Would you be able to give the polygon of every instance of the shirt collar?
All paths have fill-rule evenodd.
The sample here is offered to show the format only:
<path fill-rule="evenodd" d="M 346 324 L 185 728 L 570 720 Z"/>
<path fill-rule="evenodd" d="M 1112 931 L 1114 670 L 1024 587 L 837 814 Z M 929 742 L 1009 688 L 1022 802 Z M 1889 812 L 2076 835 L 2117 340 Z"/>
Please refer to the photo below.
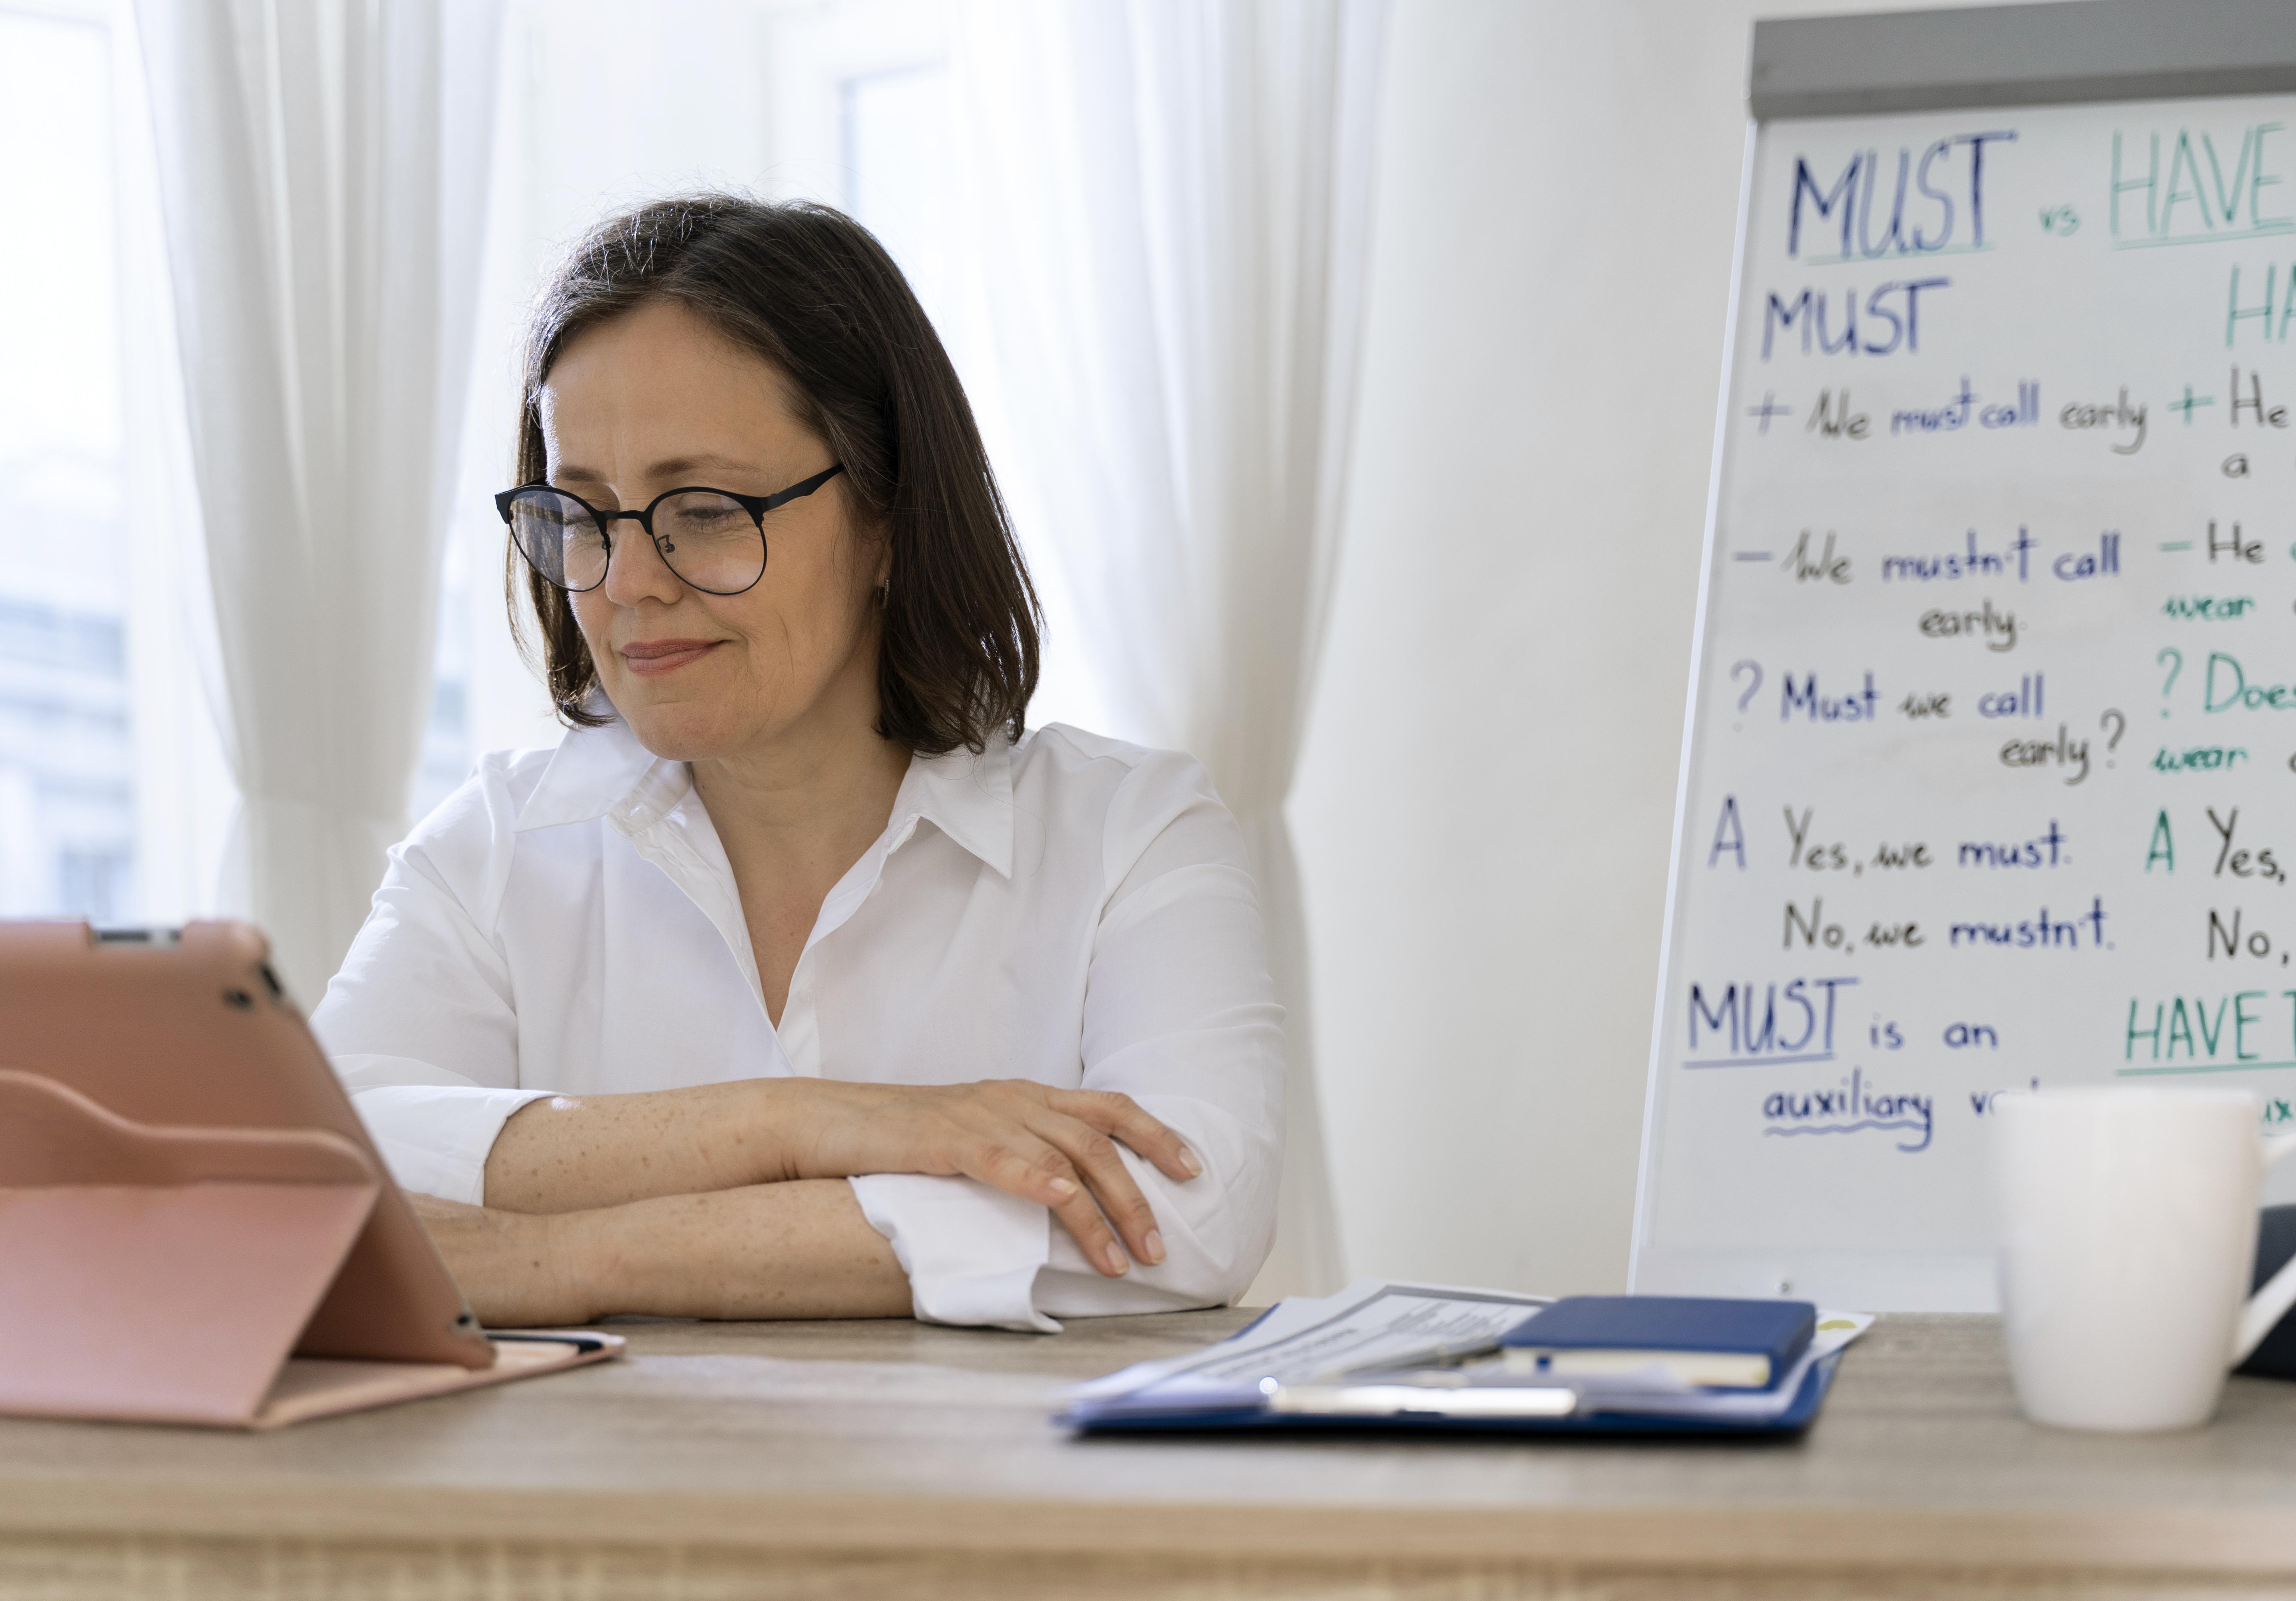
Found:
<path fill-rule="evenodd" d="M 655 757 L 619 718 L 602 727 L 577 727 L 565 735 L 513 824 L 515 832 L 611 817 L 626 831 L 642 826 L 673 809 L 692 787 L 685 762 Z M 888 832 L 900 838 L 917 818 L 931 822 L 958 845 L 1007 878 L 1012 873 L 1015 813 L 1012 784 L 1010 741 L 999 732 L 978 756 L 961 747 L 942 756 L 913 758 L 895 800 Z"/>
<path fill-rule="evenodd" d="M 914 817 L 931 821 L 955 842 L 1004 876 L 1011 877 L 1014 842 L 1015 811 L 1012 783 L 1012 745 L 1001 732 L 991 735 L 983 751 L 977 755 L 962 747 L 939 757 L 914 756 L 895 800 L 890 826 L 897 838 Z"/>
<path fill-rule="evenodd" d="M 647 800 L 663 801 L 658 792 L 668 791 L 666 810 L 691 786 L 685 763 L 659 758 L 644 748 L 624 721 L 617 718 L 601 727 L 574 727 L 563 736 L 536 788 L 519 812 L 513 829 L 519 832 L 627 813 L 635 802 L 642 812 Z"/>

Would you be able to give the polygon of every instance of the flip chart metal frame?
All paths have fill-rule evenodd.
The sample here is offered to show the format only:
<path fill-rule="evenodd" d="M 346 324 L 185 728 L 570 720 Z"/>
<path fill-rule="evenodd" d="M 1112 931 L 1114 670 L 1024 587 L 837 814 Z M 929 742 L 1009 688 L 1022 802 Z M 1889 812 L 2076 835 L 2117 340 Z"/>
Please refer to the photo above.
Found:
<path fill-rule="evenodd" d="M 2062 0 L 2048 4 L 1764 21 L 1755 24 L 1748 97 L 1751 118 L 1759 122 L 1784 119 L 2279 93 L 2296 90 L 2296 6 L 2286 0 Z"/>
<path fill-rule="evenodd" d="M 1748 85 L 1749 114 L 1702 558 L 1701 581 L 1677 782 L 1676 816 L 1653 1021 L 1628 1284 L 1639 1289 L 1658 1154 L 1654 1140 L 1665 1064 L 1666 1000 L 1670 989 L 1701 683 L 1706 669 L 1706 639 L 1755 155 L 1762 126 L 1786 119 L 1997 107 L 2082 104 L 2296 92 L 2296 0 L 2051 0 L 2042 4 L 1757 21 L 1754 24 Z"/>

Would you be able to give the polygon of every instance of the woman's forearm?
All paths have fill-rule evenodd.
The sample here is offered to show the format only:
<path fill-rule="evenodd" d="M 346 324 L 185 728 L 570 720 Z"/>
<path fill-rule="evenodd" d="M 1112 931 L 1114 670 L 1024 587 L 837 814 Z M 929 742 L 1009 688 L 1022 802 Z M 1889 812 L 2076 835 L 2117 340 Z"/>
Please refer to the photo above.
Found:
<path fill-rule="evenodd" d="M 1122 1094 L 1062 1090 L 1027 1080 L 914 1087 L 783 1077 L 643 1093 L 542 1098 L 524 1104 L 501 1126 L 484 1166 L 484 1206 L 503 1212 L 546 1214 L 586 1211 L 651 1200 L 797 1181 L 898 1173 L 969 1178 L 1047 1208 L 1103 1276 L 1122 1277 L 1132 1262 L 1161 1263 L 1166 1252 L 1153 1210 L 1121 1160 L 1120 1146 L 1144 1156 L 1167 1178 L 1184 1184 L 1203 1170 L 1178 1136 Z"/>
<path fill-rule="evenodd" d="M 813 1179 L 652 1198 L 605 1208 L 552 1214 L 523 1214 L 419 1198 L 417 1203 L 435 1243 L 482 1324 L 504 1327 L 585 1323 L 618 1313 L 750 1319 L 908 1316 L 910 1287 L 889 1243 L 869 1225 L 846 1182 Z"/>
<path fill-rule="evenodd" d="M 656 1092 L 548 1098 L 528 1103 L 504 1122 L 486 1160 L 485 1206 L 516 1212 L 568 1212 L 610 1207 L 654 1198 L 731 1189 L 796 1178 L 788 1137 L 791 1126 L 804 1084 L 790 1080 L 743 1080 Z"/>
<path fill-rule="evenodd" d="M 589 1283 L 588 1297 L 598 1317 L 623 1311 L 718 1318 L 763 1319 L 909 1316 L 910 1286 L 890 1244 L 865 1219 L 850 1186 L 842 1180 L 801 1180 L 706 1194 L 662 1197 L 578 1215 L 572 1249 Z"/>

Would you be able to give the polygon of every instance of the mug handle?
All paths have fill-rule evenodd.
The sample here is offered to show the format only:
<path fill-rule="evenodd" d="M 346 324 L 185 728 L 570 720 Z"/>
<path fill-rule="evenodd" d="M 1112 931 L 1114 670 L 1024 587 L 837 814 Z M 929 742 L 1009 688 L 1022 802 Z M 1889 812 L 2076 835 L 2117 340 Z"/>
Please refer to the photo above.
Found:
<path fill-rule="evenodd" d="M 2296 1259 L 2292 1259 L 2247 1301 L 2239 1317 L 2229 1366 L 2236 1367 L 2244 1362 L 2292 1308 L 2296 1308 Z M 2264 1165 L 2268 1168 L 2296 1152 L 2296 1132 L 2267 1137 L 2263 1141 Z"/>

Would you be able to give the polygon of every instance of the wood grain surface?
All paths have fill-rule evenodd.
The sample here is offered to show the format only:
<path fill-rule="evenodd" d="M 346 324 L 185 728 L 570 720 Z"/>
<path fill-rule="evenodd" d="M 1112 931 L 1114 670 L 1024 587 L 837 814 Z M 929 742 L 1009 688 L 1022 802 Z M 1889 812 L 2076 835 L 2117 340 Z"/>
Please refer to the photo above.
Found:
<path fill-rule="evenodd" d="M 1242 1326 L 1247 1312 L 1080 1320 L 1055 1337 L 934 1328 L 905 1322 L 775 1325 L 619 1324 L 632 1354 L 622 1363 L 259 1435 L 0 1419 L 0 1596 L 648 1597 L 1513 1597 L 2263 1595 L 2296 1591 L 2296 1385 L 2234 1379 L 2217 1424 L 2185 1434 L 2123 1439 L 2043 1431 L 2017 1416 L 1991 1318 L 1887 1317 L 1849 1355 L 1818 1425 L 1800 1442 L 1436 1441 L 1384 1438 L 1076 1441 L 1048 1421 L 1063 1385 L 1135 1360 L 1190 1350 Z"/>

